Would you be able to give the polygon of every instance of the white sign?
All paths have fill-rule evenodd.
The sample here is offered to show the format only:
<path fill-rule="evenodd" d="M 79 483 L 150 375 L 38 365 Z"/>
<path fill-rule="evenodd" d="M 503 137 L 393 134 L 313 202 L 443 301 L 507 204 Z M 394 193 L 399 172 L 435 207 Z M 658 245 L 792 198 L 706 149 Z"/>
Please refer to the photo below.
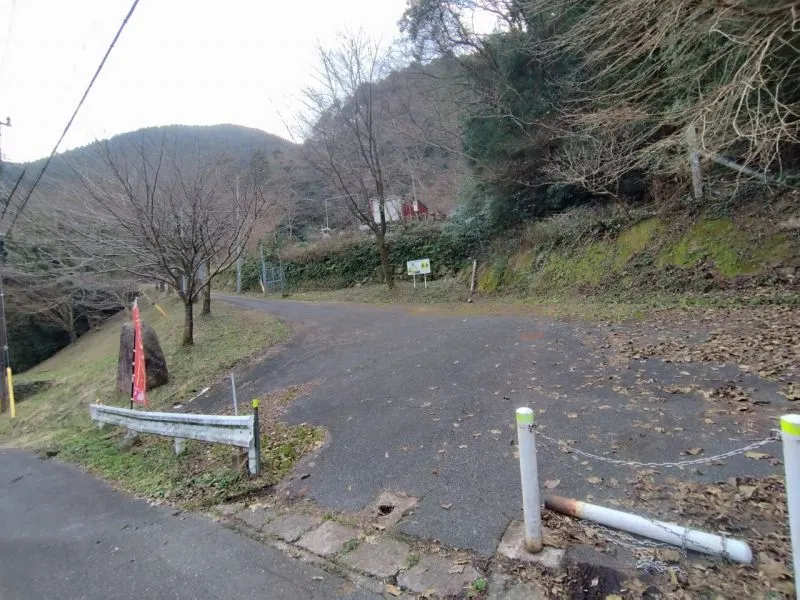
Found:
<path fill-rule="evenodd" d="M 407 275 L 425 275 L 431 273 L 430 263 L 430 259 L 420 259 L 411 261 L 407 261 Z"/>

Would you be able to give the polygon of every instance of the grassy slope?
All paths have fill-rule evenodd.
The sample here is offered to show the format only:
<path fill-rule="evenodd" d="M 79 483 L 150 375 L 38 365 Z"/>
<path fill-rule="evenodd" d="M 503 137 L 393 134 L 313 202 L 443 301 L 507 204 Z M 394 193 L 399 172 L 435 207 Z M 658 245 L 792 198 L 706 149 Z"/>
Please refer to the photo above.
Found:
<path fill-rule="evenodd" d="M 17 403 L 17 420 L 0 420 L 0 442 L 12 446 L 37 446 L 58 440 L 62 434 L 89 425 L 87 405 L 99 399 L 106 404 L 126 405 L 129 398 L 115 391 L 114 386 L 118 356 L 120 326 L 130 317 L 119 315 L 102 325 L 101 329 L 84 336 L 75 343 L 29 371 L 16 377 L 14 383 L 19 384 L 45 380 L 51 387 Z M 214 304 L 212 318 L 197 318 L 195 329 L 195 347 L 180 347 L 183 313 L 178 301 L 173 299 L 162 304 L 166 317 L 151 307 L 143 310 L 143 319 L 156 330 L 171 374 L 169 383 L 148 393 L 150 405 L 154 410 L 165 408 L 177 401 L 189 399 L 193 393 L 209 384 L 238 361 L 286 338 L 289 330 L 270 315 L 253 311 L 241 311 L 219 304 Z"/>
<path fill-rule="evenodd" d="M 47 361 L 14 379 L 17 386 L 36 381 L 49 381 L 50 387 L 18 402 L 16 419 L 0 418 L 0 444 L 59 452 L 61 458 L 77 463 L 135 493 L 154 498 L 164 498 L 187 505 L 203 505 L 270 484 L 287 471 L 297 459 L 319 441 L 322 433 L 304 426 L 292 428 L 275 421 L 262 423 L 262 452 L 265 464 L 276 465 L 262 478 L 252 480 L 242 477 L 230 468 L 231 448 L 190 442 L 181 458 L 173 455 L 170 440 L 145 435 L 132 451 L 121 451 L 117 445 L 123 432 L 116 427 L 99 431 L 88 418 L 88 405 L 100 398 L 104 403 L 126 406 L 130 399 L 114 390 L 120 327 L 129 316 L 119 315 Z M 170 383 L 149 392 L 150 410 L 166 409 L 174 402 L 187 399 L 223 375 L 240 360 L 261 352 L 288 337 L 289 330 L 281 323 L 266 313 L 235 309 L 215 302 L 212 318 L 197 318 L 195 328 L 195 347 L 181 348 L 182 307 L 173 299 L 163 302 L 166 317 L 151 307 L 143 310 L 143 320 L 152 325 L 159 337 L 170 371 Z"/>
<path fill-rule="evenodd" d="M 335 290 L 296 292 L 290 295 L 293 299 L 362 302 L 428 304 L 438 303 L 454 305 L 453 310 L 472 312 L 530 311 L 548 316 L 616 319 L 640 315 L 654 309 L 694 306 L 734 306 L 744 304 L 799 304 L 798 291 L 775 277 L 800 265 L 800 237 L 777 226 L 783 217 L 768 218 L 750 213 L 733 216 L 700 215 L 690 216 L 678 214 L 655 216 L 645 209 L 640 215 L 601 214 L 609 229 L 598 235 L 598 215 L 588 210 L 574 210 L 549 219 L 534 222 L 492 243 L 489 253 L 478 263 L 476 306 L 462 307 L 467 298 L 471 261 L 466 261 L 458 276 L 429 282 L 428 289 L 413 289 L 408 278 L 400 277 L 395 291 L 374 284 Z"/>

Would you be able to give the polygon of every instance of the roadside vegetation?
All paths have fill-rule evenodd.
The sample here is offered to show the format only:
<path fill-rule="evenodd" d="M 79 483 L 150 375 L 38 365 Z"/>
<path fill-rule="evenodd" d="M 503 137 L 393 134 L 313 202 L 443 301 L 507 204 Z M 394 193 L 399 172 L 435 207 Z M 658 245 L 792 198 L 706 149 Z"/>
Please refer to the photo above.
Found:
<path fill-rule="evenodd" d="M 137 495 L 193 507 L 203 506 L 276 483 L 304 453 L 315 447 L 322 437 L 321 432 L 308 426 L 292 427 L 279 422 L 279 412 L 268 407 L 284 405 L 298 394 L 289 389 L 276 397 L 262 399 L 264 417 L 261 422 L 263 477 L 251 479 L 232 468 L 232 448 L 187 441 L 185 453 L 178 457 L 173 454 L 172 439 L 144 435 L 129 449 L 123 440 L 124 430 L 110 426 L 100 430 L 89 419 L 88 404 L 99 401 L 111 405 L 128 406 L 129 398 L 114 389 L 121 326 L 129 316 L 120 314 L 106 322 L 97 330 L 83 336 L 74 344 L 15 379 L 18 398 L 16 419 L 0 418 L 0 445 L 37 450 L 43 457 L 54 456 L 79 465 Z M 195 333 L 196 344 L 182 347 L 183 321 L 182 303 L 175 297 L 160 303 L 166 316 L 150 305 L 143 310 L 143 320 L 151 325 L 158 334 L 170 372 L 170 383 L 148 392 L 149 410 L 166 410 L 193 397 L 203 388 L 220 380 L 239 362 L 257 356 L 289 336 L 286 326 L 266 313 L 236 309 L 219 304 L 212 316 L 201 319 Z M 251 398 L 243 396 L 239 400 L 245 412 Z"/>

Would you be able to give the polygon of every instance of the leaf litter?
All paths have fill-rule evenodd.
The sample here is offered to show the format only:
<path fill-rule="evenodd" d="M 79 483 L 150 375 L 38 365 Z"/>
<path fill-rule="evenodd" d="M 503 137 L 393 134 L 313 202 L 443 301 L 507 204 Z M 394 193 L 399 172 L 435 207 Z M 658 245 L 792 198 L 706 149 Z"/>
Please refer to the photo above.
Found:
<path fill-rule="evenodd" d="M 625 581 L 619 598 L 650 598 L 646 591 L 654 585 L 660 590 L 660 598 L 684 600 L 699 598 L 793 598 L 794 586 L 791 571 L 791 548 L 787 523 L 786 496 L 783 477 L 775 475 L 764 478 L 739 477 L 712 484 L 682 481 L 672 478 L 656 482 L 652 470 L 640 470 L 636 478 L 629 481 L 627 497 L 618 502 L 635 513 L 746 541 L 754 551 L 754 565 L 735 564 L 720 558 L 693 553 L 669 546 L 654 547 L 643 540 L 628 548 L 636 561 L 659 561 L 665 565 L 663 572 L 644 575 L 639 571 L 636 578 Z M 599 552 L 616 554 L 619 549 L 613 540 L 614 536 L 594 524 L 545 510 L 542 515 L 545 528 L 545 544 L 565 549 L 578 544 L 590 545 Z"/>

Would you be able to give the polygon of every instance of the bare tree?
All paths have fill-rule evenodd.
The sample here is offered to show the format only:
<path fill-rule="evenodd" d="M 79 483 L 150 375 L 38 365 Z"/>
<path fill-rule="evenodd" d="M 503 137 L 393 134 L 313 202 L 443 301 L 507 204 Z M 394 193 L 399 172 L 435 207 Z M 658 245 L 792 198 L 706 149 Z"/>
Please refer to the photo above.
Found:
<path fill-rule="evenodd" d="M 167 283 L 178 291 L 184 306 L 183 345 L 192 345 L 194 326 L 193 304 L 199 294 L 210 287 L 214 277 L 231 266 L 242 252 L 255 222 L 266 209 L 268 202 L 263 190 L 267 172 L 263 157 L 255 156 L 251 164 L 244 169 L 227 159 L 196 156 L 181 160 L 164 138 L 154 140 L 143 136 L 139 145 L 116 148 L 104 145 L 99 167 L 82 170 L 79 174 L 89 196 L 82 206 L 66 217 L 71 222 L 75 245 L 86 254 L 101 257 L 115 270 L 128 273 L 140 279 Z M 239 194 L 235 193 L 235 180 L 239 178 Z M 207 307 L 210 311 L 210 297 L 206 295 Z"/>
<path fill-rule="evenodd" d="M 305 90 L 305 157 L 319 170 L 326 175 L 331 184 L 348 199 L 351 212 L 374 234 L 386 285 L 391 289 L 395 284 L 386 241 L 387 225 L 387 198 L 389 194 L 389 171 L 386 126 L 388 119 L 385 105 L 375 91 L 376 84 L 387 75 L 388 65 L 379 45 L 360 34 L 342 36 L 340 45 L 332 49 L 318 48 L 320 66 L 316 86 Z"/>
<path fill-rule="evenodd" d="M 35 317 L 40 321 L 48 323 L 68 333 L 71 342 L 75 342 L 81 329 L 90 329 L 98 322 L 123 308 L 125 303 L 125 296 L 135 289 L 135 283 L 126 278 L 106 271 L 102 261 L 94 257 L 79 257 L 69 245 L 61 243 L 36 217 L 42 218 L 42 214 L 36 214 L 32 221 L 20 225 L 20 235 L 15 236 L 10 247 L 9 260 L 5 269 L 4 280 L 11 293 L 7 295 L 9 309 L 18 313 Z"/>

